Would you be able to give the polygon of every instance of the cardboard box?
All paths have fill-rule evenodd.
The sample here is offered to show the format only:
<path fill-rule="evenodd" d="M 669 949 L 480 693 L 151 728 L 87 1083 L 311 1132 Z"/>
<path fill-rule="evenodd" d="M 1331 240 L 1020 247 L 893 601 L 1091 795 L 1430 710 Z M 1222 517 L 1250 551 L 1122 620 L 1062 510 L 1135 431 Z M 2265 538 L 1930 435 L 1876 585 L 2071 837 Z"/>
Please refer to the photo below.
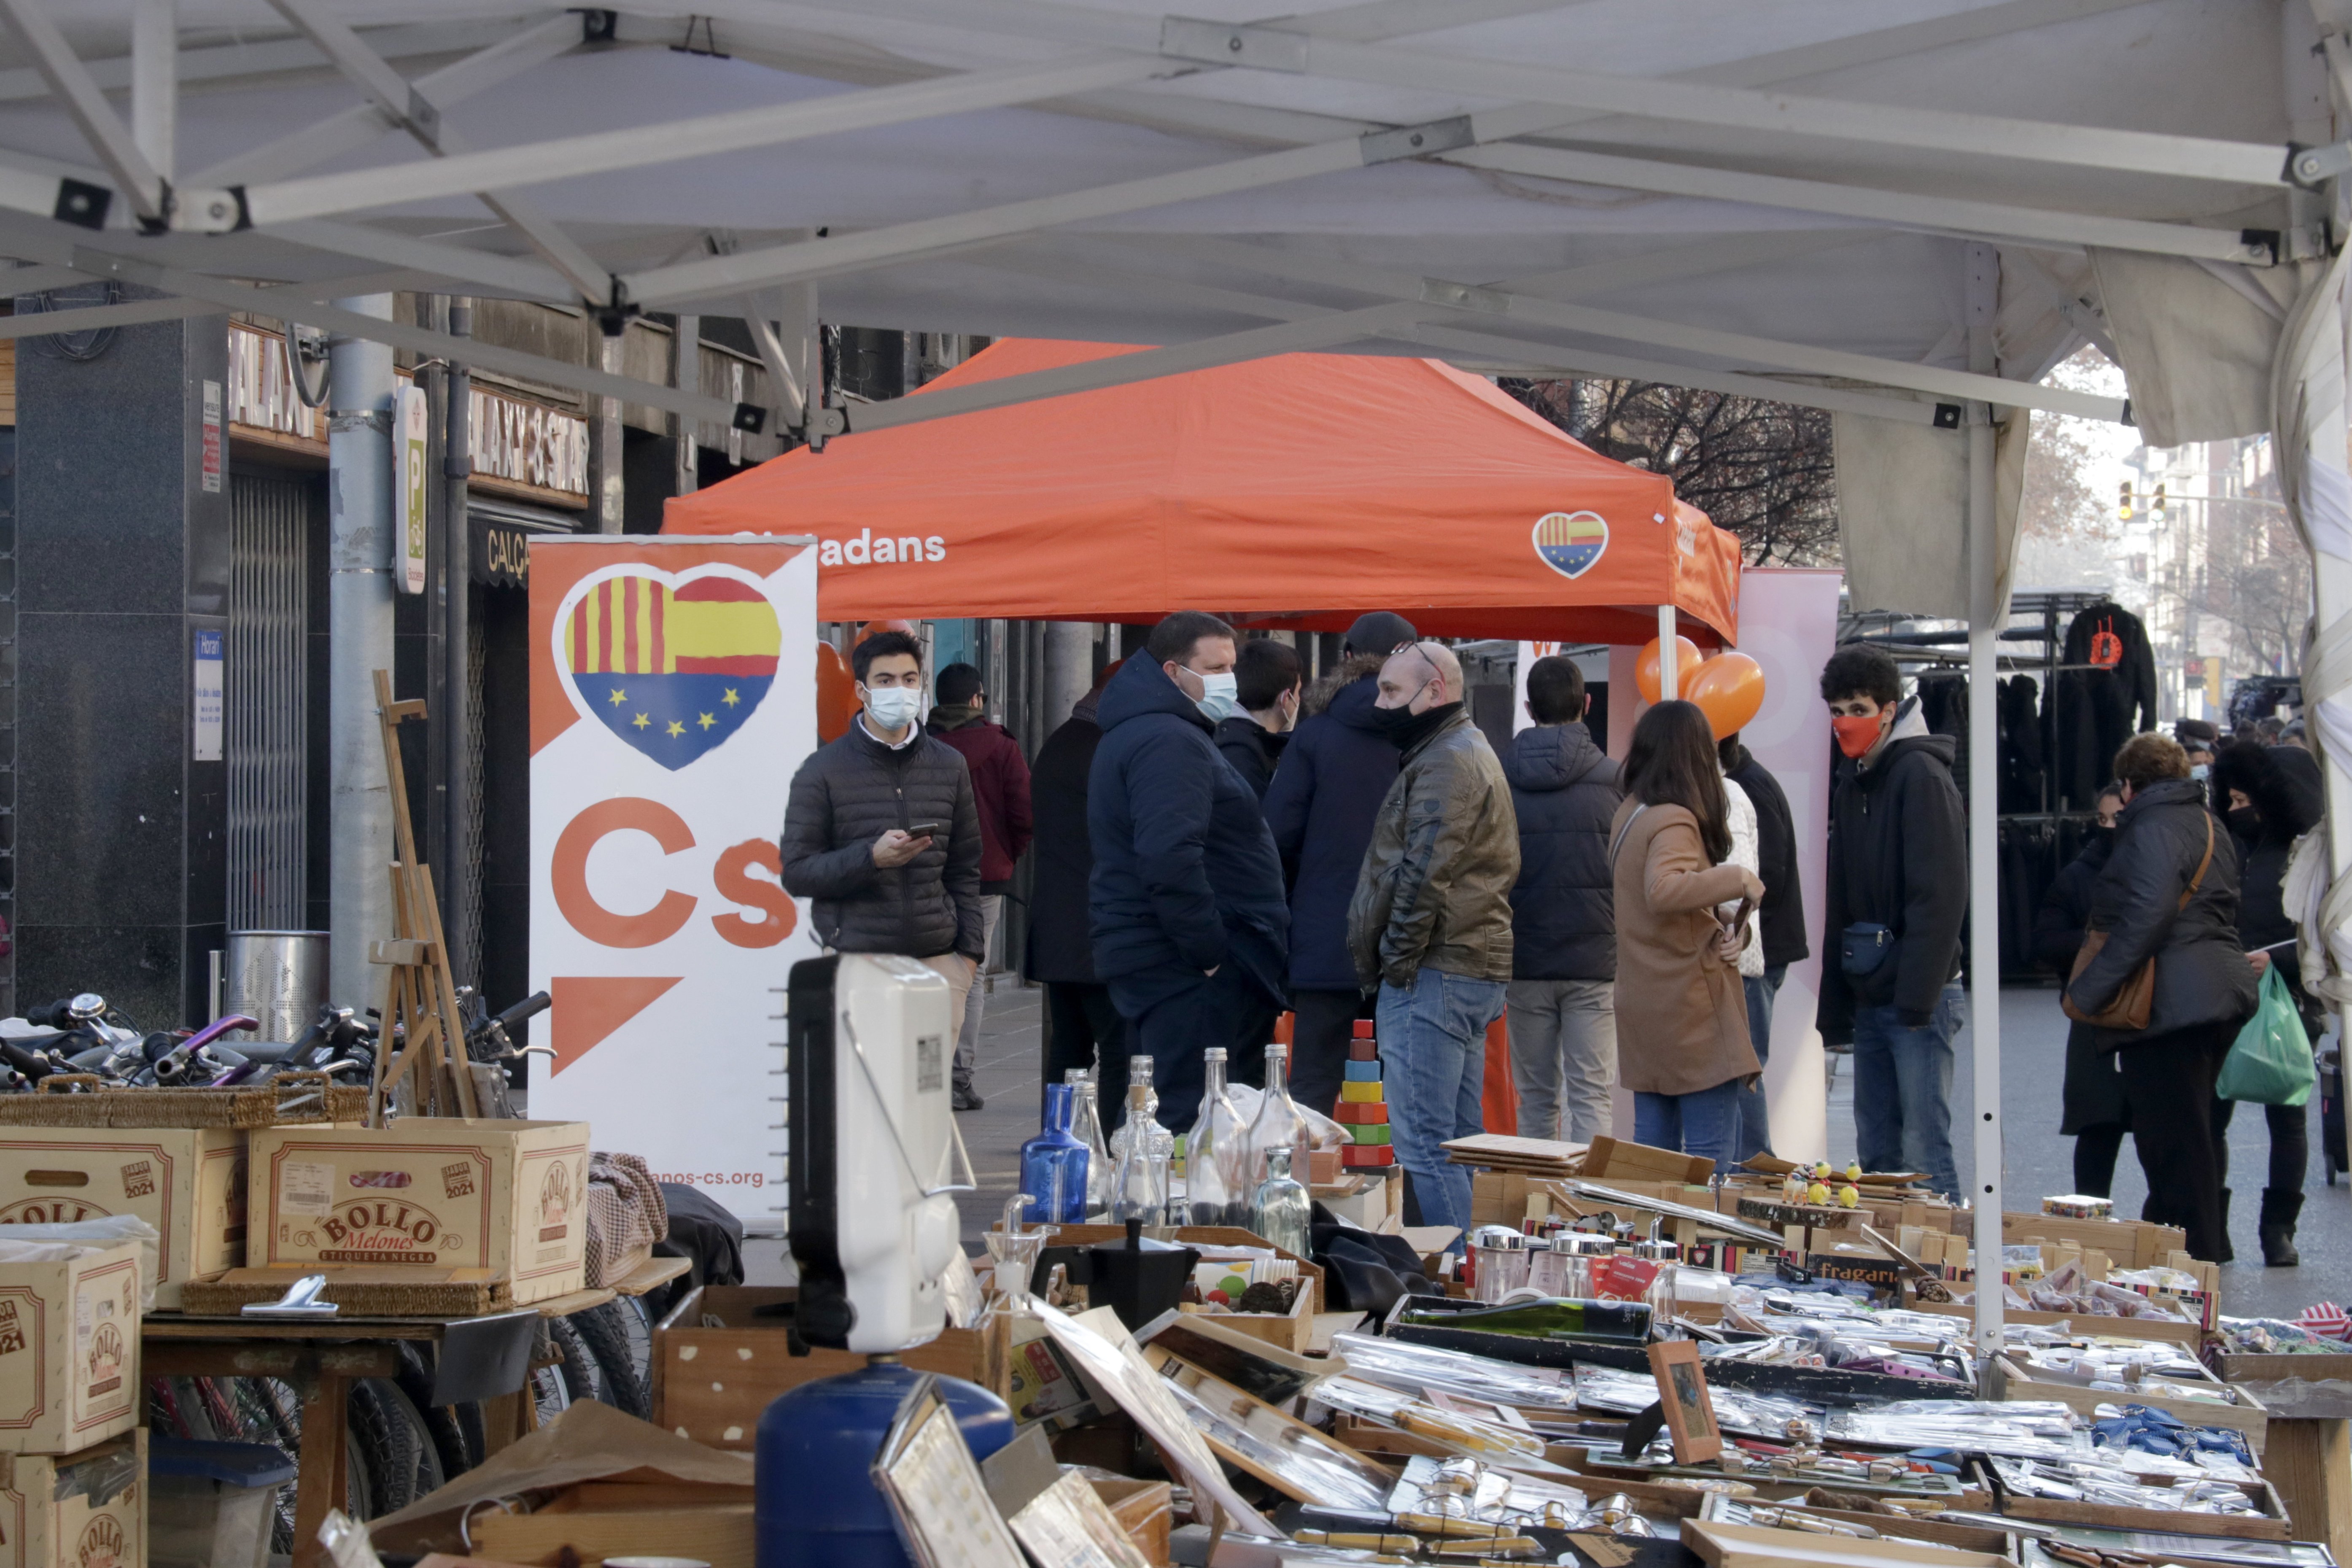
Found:
<path fill-rule="evenodd" d="M 2038 1213 L 2004 1212 L 2003 1238 L 2005 1245 L 2034 1242 L 2072 1245 L 2106 1254 L 2115 1268 L 2146 1268 L 2165 1264 L 2173 1253 L 2186 1248 L 2186 1232 L 2179 1228 L 2131 1220 L 2072 1219 Z"/>
<path fill-rule="evenodd" d="M 590 1131 L 586 1122 L 407 1118 L 384 1130 L 331 1127 L 278 1127 L 251 1132 L 249 1205 L 260 1224 L 247 1251 L 249 1267 L 332 1265 L 485 1270 L 506 1279 L 517 1307 L 584 1289 L 585 1197 Z"/>
<path fill-rule="evenodd" d="M 2007 1323 L 2053 1326 L 2063 1322 L 2082 1335 L 2158 1342 L 2183 1346 L 2195 1354 L 2202 1342 L 2204 1331 L 2197 1324 L 2169 1321 L 2113 1317 L 2082 1312 L 2063 1313 L 2011 1309 L 2003 1316 Z M 1973 1321 L 1973 1306 L 1918 1300 L 1910 1284 L 1905 1284 L 1902 1307 L 1925 1313 Z"/>
<path fill-rule="evenodd" d="M 128 1242 L 61 1262 L 0 1262 L 0 1450 L 28 1454 L 71 1455 L 138 1426 L 145 1403 L 140 1371 L 141 1316 L 140 1244 Z"/>
<path fill-rule="evenodd" d="M 2007 1387 L 2006 1399 L 2061 1402 L 2089 1418 L 2100 1405 L 2137 1404 L 2169 1413 L 2194 1426 L 2231 1428 L 2242 1432 L 2258 1460 L 2265 1450 L 2270 1413 L 2250 1390 L 2238 1388 L 2236 1403 L 2165 1395 L 2137 1389 L 2123 1394 L 2034 1375 L 2035 1369 L 2005 1355 L 1997 1360 Z M 2171 1381 L 2196 1382 L 2202 1380 L 2175 1378 Z"/>
<path fill-rule="evenodd" d="M 63 1457 L 0 1454 L 0 1568 L 144 1568 L 147 1561 L 146 1478 L 147 1432 L 134 1427 L 122 1436 Z"/>
<path fill-rule="evenodd" d="M 865 1368 L 866 1355 L 815 1347 L 800 1356 L 792 1354 L 786 1316 L 759 1314 L 759 1309 L 794 1302 L 798 1292 L 791 1287 L 711 1287 L 691 1292 L 655 1328 L 651 1352 L 653 1425 L 710 1447 L 748 1451 L 753 1447 L 760 1417 L 772 1399 L 801 1384 Z M 900 1353 L 906 1366 L 977 1382 L 1003 1397 L 1009 1396 L 1009 1334 L 1004 1318 L 986 1332 L 949 1328 L 932 1342 Z"/>
<path fill-rule="evenodd" d="M 58 1127 L 0 1127 L 0 1223 L 69 1223 L 85 1218 L 127 1215 L 144 1220 L 159 1231 L 155 1306 L 160 1310 L 177 1310 L 184 1281 L 215 1277 L 245 1262 L 247 1205 L 247 1132 L 226 1128 L 104 1131 Z"/>

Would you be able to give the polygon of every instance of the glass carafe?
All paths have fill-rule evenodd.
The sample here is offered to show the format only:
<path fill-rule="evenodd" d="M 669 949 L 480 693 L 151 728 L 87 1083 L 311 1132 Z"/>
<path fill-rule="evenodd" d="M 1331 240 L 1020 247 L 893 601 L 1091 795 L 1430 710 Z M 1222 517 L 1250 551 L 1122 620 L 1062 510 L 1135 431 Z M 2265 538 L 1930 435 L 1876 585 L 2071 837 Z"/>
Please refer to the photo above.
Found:
<path fill-rule="evenodd" d="M 1306 1187 L 1291 1175 L 1291 1150 L 1278 1145 L 1267 1150 L 1268 1174 L 1257 1186 L 1250 1205 L 1250 1229 L 1274 1246 L 1303 1258 L 1309 1256 L 1310 1200 Z"/>
<path fill-rule="evenodd" d="M 1120 1131 L 1127 1139 L 1118 1159 L 1111 1207 L 1112 1221 L 1122 1224 L 1132 1218 L 1150 1227 L 1168 1224 L 1169 1172 L 1174 1138 L 1152 1120 L 1151 1092 L 1146 1080 L 1130 1084 L 1128 1120 Z"/>
<path fill-rule="evenodd" d="M 1073 1136 L 1087 1147 L 1089 1153 L 1085 1203 L 1087 1218 L 1108 1212 L 1116 1169 L 1106 1144 L 1098 1105 L 1098 1085 L 1088 1069 L 1072 1068 L 1066 1070 L 1066 1081 L 1074 1090 L 1074 1107 L 1070 1130 Z"/>
<path fill-rule="evenodd" d="M 1065 1224 L 1083 1222 L 1087 1212 L 1090 1154 L 1087 1145 L 1073 1135 L 1070 1127 L 1075 1100 L 1071 1085 L 1046 1085 L 1044 1125 L 1039 1134 L 1023 1145 L 1020 1155 L 1022 1190 L 1033 1197 L 1022 1218 L 1031 1224 Z"/>
<path fill-rule="evenodd" d="M 1247 1130 L 1226 1091 L 1227 1052 L 1220 1047 L 1204 1051 L 1204 1079 L 1200 1114 L 1186 1139 L 1186 1213 L 1190 1223 L 1196 1226 L 1244 1225 L 1244 1166 Z"/>
<path fill-rule="evenodd" d="M 1307 1123 L 1287 1089 L 1287 1046 L 1277 1043 L 1265 1047 L 1265 1092 L 1247 1134 L 1247 1184 L 1252 1189 L 1270 1173 L 1266 1156 L 1275 1147 L 1290 1149 L 1292 1179 L 1304 1184 L 1309 1170 L 1309 1136 Z"/>

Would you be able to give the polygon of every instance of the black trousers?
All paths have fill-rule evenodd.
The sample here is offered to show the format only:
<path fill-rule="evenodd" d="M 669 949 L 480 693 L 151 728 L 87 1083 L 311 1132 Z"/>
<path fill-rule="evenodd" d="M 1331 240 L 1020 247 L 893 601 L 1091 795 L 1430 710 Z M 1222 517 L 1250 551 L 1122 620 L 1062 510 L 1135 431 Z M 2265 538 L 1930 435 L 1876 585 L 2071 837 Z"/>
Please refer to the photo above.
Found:
<path fill-rule="evenodd" d="M 1219 1046 L 1228 1051 L 1228 1082 L 1263 1086 L 1264 1052 L 1279 1010 L 1275 1001 L 1236 964 L 1227 963 L 1215 973 L 1148 1004 L 1129 1017 L 1137 1055 L 1152 1058 L 1154 1084 L 1159 1095 L 1158 1121 L 1179 1136 L 1188 1132 L 1197 1116 L 1205 1071 L 1205 1050 Z M 1114 1116 L 1106 1110 L 1106 1131 L 1124 1123 L 1124 1108 Z"/>
<path fill-rule="evenodd" d="M 1045 1085 L 1063 1082 L 1067 1069 L 1081 1068 L 1094 1071 L 1098 1088 L 1098 1111 L 1106 1139 L 1118 1123 L 1118 1107 L 1123 1107 L 1128 1079 L 1129 1029 L 1104 984 L 1047 982 L 1044 986 L 1043 1067 L 1039 1107 L 1042 1124 Z"/>
<path fill-rule="evenodd" d="M 2221 1062 L 2239 1030 L 2237 1024 L 2216 1024 L 2168 1032 L 2122 1047 L 2120 1071 L 2137 1153 L 2149 1186 L 2142 1219 L 2184 1228 L 2190 1256 L 2204 1261 L 2219 1261 L 2225 1238 L 2220 1211 L 2221 1170 L 2212 1127 L 2213 1089 Z"/>
<path fill-rule="evenodd" d="M 2273 1192 L 2301 1194 L 2307 1171 L 2309 1103 L 2300 1107 L 2262 1106 L 2271 1142 L 2265 1187 Z M 2211 1117 L 2220 1184 L 2226 1185 L 2229 1180 L 2229 1156 L 2227 1132 L 2238 1102 L 2217 1098 L 2213 1100 Z"/>
<path fill-rule="evenodd" d="M 2114 1172 L 2118 1160 L 2122 1140 L 2131 1130 L 2119 1121 L 2085 1125 L 2077 1133 L 2074 1154 L 2074 1193 L 2103 1197 L 2111 1196 Z"/>
<path fill-rule="evenodd" d="M 1301 1106 L 1330 1116 L 1340 1096 L 1355 1020 L 1374 1017 L 1377 996 L 1355 991 L 1294 990 L 1289 996 L 1294 1017 L 1289 1087 L 1294 1100 Z"/>

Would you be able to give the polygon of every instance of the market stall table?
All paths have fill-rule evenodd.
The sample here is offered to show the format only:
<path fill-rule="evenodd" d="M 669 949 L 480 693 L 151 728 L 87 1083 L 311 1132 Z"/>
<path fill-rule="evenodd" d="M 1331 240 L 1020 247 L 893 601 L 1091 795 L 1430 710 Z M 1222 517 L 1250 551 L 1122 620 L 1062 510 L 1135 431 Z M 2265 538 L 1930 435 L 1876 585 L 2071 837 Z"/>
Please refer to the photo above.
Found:
<path fill-rule="evenodd" d="M 150 1314 L 142 1323 L 143 1374 L 152 1377 L 269 1377 L 292 1384 L 303 1402 L 292 1568 L 323 1568 L 329 1560 L 317 1532 L 330 1508 L 339 1506 L 346 1492 L 347 1402 L 353 1379 L 396 1377 L 400 1342 L 428 1342 L 444 1351 L 454 1331 L 481 1330 L 484 1342 L 503 1339 L 495 1326 L 572 1316 L 626 1296 L 641 1296 L 688 1273 L 689 1258 L 653 1258 L 614 1287 L 585 1289 L 485 1318 L 351 1316 L 311 1319 Z M 487 1345 L 447 1403 L 481 1402 L 487 1454 L 496 1454 L 536 1426 L 536 1406 L 529 1394 L 530 1355 L 498 1357 L 494 1345 Z"/>

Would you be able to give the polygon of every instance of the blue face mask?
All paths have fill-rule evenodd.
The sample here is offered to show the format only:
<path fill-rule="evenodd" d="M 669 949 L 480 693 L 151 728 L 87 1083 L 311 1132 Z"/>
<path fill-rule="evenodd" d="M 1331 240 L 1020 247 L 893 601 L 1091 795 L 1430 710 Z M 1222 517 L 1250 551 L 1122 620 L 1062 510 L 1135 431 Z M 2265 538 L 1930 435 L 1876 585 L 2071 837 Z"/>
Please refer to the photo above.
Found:
<path fill-rule="evenodd" d="M 2192 764 L 2189 775 L 2193 781 L 2203 782 L 2209 778 L 2210 771 L 2210 764 L 2202 763 Z"/>
<path fill-rule="evenodd" d="M 1237 676 L 1232 672 L 1213 674 L 1193 671 L 1204 685 L 1203 695 L 1195 700 L 1202 712 L 1214 723 L 1242 712 L 1237 700 Z"/>

